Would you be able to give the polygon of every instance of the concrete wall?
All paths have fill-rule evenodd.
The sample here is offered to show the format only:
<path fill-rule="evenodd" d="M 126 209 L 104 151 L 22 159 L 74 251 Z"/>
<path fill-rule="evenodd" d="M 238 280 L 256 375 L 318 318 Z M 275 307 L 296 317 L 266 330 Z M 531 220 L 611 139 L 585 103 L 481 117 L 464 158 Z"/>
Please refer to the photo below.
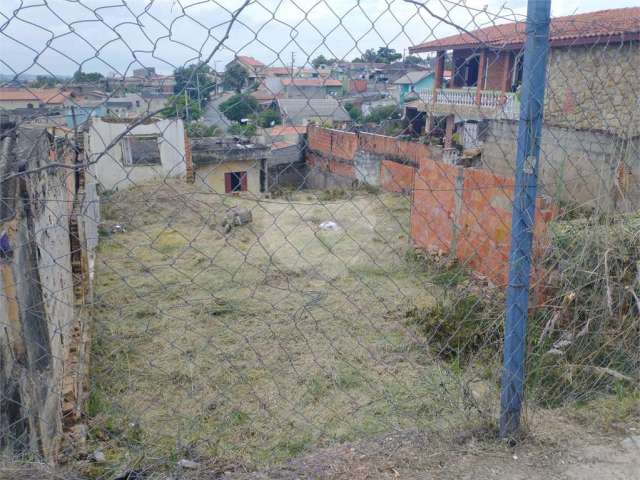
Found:
<path fill-rule="evenodd" d="M 197 183 L 214 192 L 224 194 L 225 192 L 225 173 L 230 172 L 247 171 L 247 191 L 254 194 L 260 194 L 260 173 L 261 167 L 260 160 L 236 160 L 234 161 L 229 161 L 200 166 L 196 168 L 195 174 Z"/>
<path fill-rule="evenodd" d="M 108 190 L 125 188 L 157 179 L 172 177 L 180 177 L 186 174 L 184 134 L 184 128 L 181 120 L 172 120 L 166 119 L 135 126 L 131 131 L 127 132 L 129 126 L 128 122 L 105 121 L 98 118 L 93 118 L 91 124 L 88 137 L 88 146 L 89 158 L 91 162 L 96 162 L 94 170 L 97 180 L 103 188 Z M 129 135 L 160 135 L 159 147 L 161 159 L 161 165 L 124 165 L 123 158 L 122 136 Z"/>
<path fill-rule="evenodd" d="M 581 129 L 596 129 L 616 134 L 625 138 L 630 138 L 640 135 L 640 110 L 638 102 L 640 95 L 640 84 L 637 80 L 640 61 L 640 42 L 634 41 L 623 43 L 608 43 L 604 45 L 576 46 L 551 49 L 548 65 L 546 94 L 545 99 L 545 120 L 551 124 Z"/>
<path fill-rule="evenodd" d="M 9 178 L 0 184 L 1 202 L 0 217 L 3 249 L 0 253 L 0 322 L 5 328 L 5 335 L 0 336 L 0 390 L 3 394 L 0 400 L 0 448 L 14 454 L 30 454 L 52 462 L 57 455 L 65 428 L 79 419 L 86 396 L 87 376 L 88 315 L 82 309 L 91 289 L 91 274 L 87 238 L 97 238 L 96 221 L 77 221 L 91 211 L 81 212 L 84 201 L 83 182 L 76 183 L 74 171 L 68 168 L 52 168 Z M 16 174 L 21 162 L 26 162 L 26 171 L 32 170 L 52 162 L 70 164 L 75 160 L 70 138 L 39 128 L 20 128 L 17 137 L 9 133 L 2 140 L 3 153 L 0 157 L 0 168 L 3 174 Z"/>
<path fill-rule="evenodd" d="M 637 200 L 640 196 L 640 153 L 637 147 L 637 141 L 625 141 L 611 134 L 593 131 L 584 131 L 551 126 L 545 122 L 542 133 L 539 184 L 540 192 L 550 197 L 561 204 L 609 209 L 620 209 L 637 208 Z M 482 156 L 482 167 L 498 175 L 513 176 L 516 153 L 517 121 L 487 121 L 483 134 L 484 145 Z M 621 176 L 626 177 L 625 181 L 621 181 Z"/>

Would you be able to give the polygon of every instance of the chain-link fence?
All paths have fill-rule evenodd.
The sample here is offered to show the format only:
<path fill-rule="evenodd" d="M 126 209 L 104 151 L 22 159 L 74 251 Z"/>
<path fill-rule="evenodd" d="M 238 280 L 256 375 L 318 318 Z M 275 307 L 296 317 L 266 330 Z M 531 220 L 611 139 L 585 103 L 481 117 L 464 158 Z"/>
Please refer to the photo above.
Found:
<path fill-rule="evenodd" d="M 583 8 L 576 14 L 555 3 L 548 23 L 549 1 L 510 5 L 401 0 L 379 2 L 266 0 L 226 1 L 14 0 L 0 4 L 0 151 L 1 374 L 0 444 L 13 475 L 77 478 L 466 478 L 475 471 L 486 471 L 484 478 L 537 478 L 532 473 L 562 473 L 561 461 L 524 464 L 458 460 L 461 451 L 537 446 L 547 460 L 560 444 L 592 439 L 593 431 L 632 435 L 640 426 L 640 218 L 638 214 L 640 159 L 640 8 Z"/>

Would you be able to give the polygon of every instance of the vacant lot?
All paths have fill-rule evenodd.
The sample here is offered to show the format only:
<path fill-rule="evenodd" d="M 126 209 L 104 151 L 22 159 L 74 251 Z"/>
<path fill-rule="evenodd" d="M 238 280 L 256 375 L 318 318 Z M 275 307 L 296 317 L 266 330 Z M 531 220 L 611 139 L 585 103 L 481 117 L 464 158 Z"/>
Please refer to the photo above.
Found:
<path fill-rule="evenodd" d="M 124 223 L 127 232 L 110 234 L 101 240 L 96 270 L 96 327 L 93 363 L 94 390 L 90 401 L 91 437 L 113 463 L 173 464 L 180 458 L 218 458 L 221 462 L 251 468 L 292 458 L 309 449 L 391 430 L 417 427 L 446 429 L 479 414 L 468 406 L 465 383 L 447 366 L 435 361 L 405 316 L 412 305 L 428 305 L 442 292 L 428 272 L 406 259 L 409 246 L 409 199 L 398 195 L 357 192 L 350 195 L 302 192 L 289 199 L 260 200 L 198 193 L 193 187 L 176 183 L 141 187 L 103 199 L 105 221 Z M 253 211 L 253 222 L 224 233 L 221 225 L 226 209 L 241 205 Z M 336 223 L 336 230 L 323 230 L 318 225 L 328 219 Z"/>

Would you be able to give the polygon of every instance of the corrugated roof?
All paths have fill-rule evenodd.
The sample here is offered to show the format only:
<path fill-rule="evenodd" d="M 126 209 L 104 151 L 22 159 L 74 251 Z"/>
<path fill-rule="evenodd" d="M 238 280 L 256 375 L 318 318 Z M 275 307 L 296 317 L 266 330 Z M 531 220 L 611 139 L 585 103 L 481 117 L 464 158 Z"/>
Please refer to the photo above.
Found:
<path fill-rule="evenodd" d="M 395 84 L 408 84 L 412 85 L 433 74 L 432 72 L 426 71 L 410 71 L 393 82 Z"/>
<path fill-rule="evenodd" d="M 613 37 L 619 37 L 627 40 L 640 38 L 640 7 L 625 8 L 599 11 L 555 18 L 551 20 L 550 29 L 550 41 L 552 46 L 583 44 L 590 44 L 611 41 Z M 409 48 L 410 53 L 426 52 L 449 49 L 477 47 L 483 45 L 495 47 L 518 47 L 524 43 L 526 22 L 522 21 L 491 26 L 468 33 L 463 33 L 425 43 Z"/>
<path fill-rule="evenodd" d="M 351 119 L 349 115 L 339 103 L 334 98 L 318 99 L 302 99 L 278 99 L 278 104 L 282 114 L 286 117 L 288 121 L 294 124 L 303 124 L 310 119 L 317 118 L 327 118 L 336 121 L 350 121 Z"/>
<path fill-rule="evenodd" d="M 338 87 L 342 86 L 342 82 L 338 80 L 334 79 L 318 78 L 282 78 L 281 81 L 283 85 L 288 86 L 293 85 L 299 87 L 327 86 L 331 86 Z"/>

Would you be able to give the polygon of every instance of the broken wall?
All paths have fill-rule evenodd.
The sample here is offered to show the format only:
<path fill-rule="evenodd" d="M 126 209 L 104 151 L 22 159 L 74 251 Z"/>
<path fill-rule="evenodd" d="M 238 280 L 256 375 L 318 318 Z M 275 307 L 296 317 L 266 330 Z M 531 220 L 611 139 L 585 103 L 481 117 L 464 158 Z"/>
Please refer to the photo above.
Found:
<path fill-rule="evenodd" d="M 86 349 L 84 343 L 88 343 L 87 315 L 80 314 L 78 305 L 83 303 L 90 288 L 90 273 L 88 269 L 87 238 L 97 240 L 97 223 L 83 219 L 91 209 L 81 214 L 83 173 L 74 168 L 76 151 L 70 147 L 70 139 L 58 131 L 27 127 L 18 129 L 10 128 L 3 130 L 0 166 L 2 172 L 0 216 L 0 296 L 0 322 L 7 334 L 0 337 L 0 390 L 3 394 L 0 409 L 0 448 L 14 454 L 31 454 L 52 462 L 59 451 L 64 429 L 79 418 L 86 391 Z M 49 166 L 54 163 L 66 166 Z"/>

